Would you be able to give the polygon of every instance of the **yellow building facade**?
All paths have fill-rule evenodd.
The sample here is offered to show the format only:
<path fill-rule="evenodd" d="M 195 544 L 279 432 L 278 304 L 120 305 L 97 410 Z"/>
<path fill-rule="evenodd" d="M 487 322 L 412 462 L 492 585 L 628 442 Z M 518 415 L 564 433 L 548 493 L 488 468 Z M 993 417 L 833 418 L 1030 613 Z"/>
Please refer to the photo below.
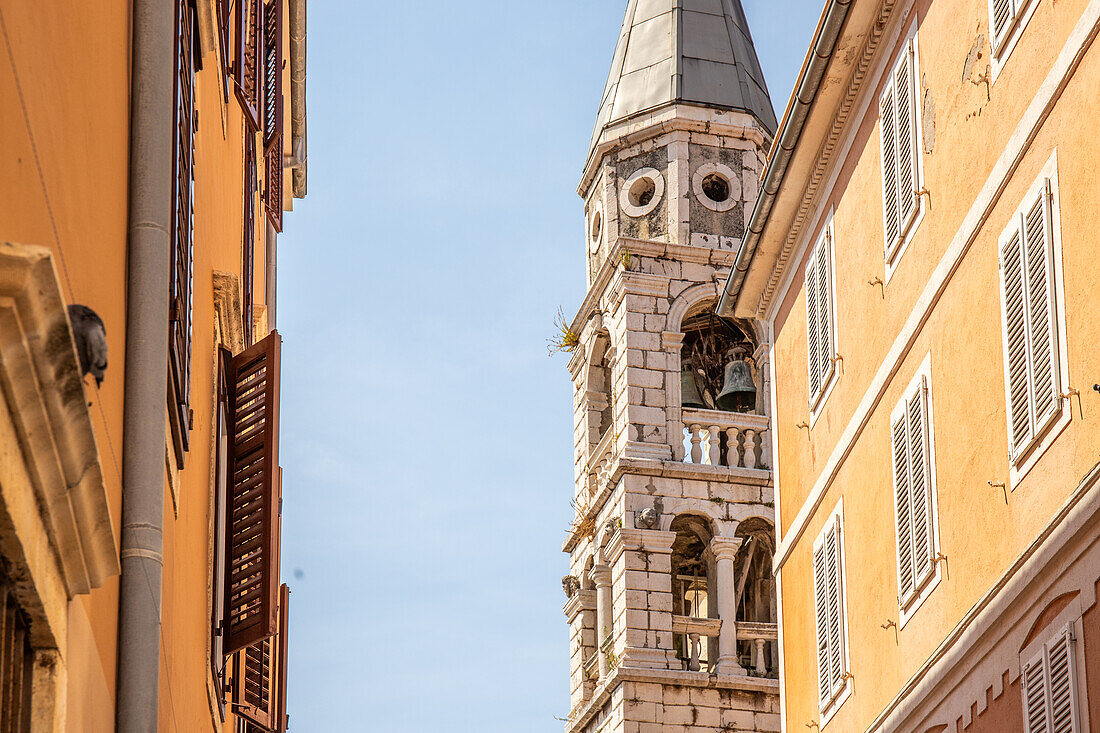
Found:
<path fill-rule="evenodd" d="M 770 343 L 778 543 L 774 566 L 779 587 L 783 729 L 850 731 L 1100 731 L 1100 483 L 1100 360 L 1095 299 L 1095 206 L 1100 197 L 1095 117 L 1100 105 L 1100 3 L 1093 0 L 858 0 L 848 3 L 828 1 L 762 177 L 762 191 L 721 303 L 722 313 L 766 322 Z"/>
<path fill-rule="evenodd" d="M 305 195 L 305 0 L 112 0 L 100 3 L 0 1 L 0 351 L 0 729 L 16 731 L 284 731 L 289 592 L 279 585 L 278 335 L 275 331 L 275 240 L 294 199 Z M 96 313 L 106 337 L 106 366 L 86 363 L 87 340 L 66 307 L 80 304 Z"/>

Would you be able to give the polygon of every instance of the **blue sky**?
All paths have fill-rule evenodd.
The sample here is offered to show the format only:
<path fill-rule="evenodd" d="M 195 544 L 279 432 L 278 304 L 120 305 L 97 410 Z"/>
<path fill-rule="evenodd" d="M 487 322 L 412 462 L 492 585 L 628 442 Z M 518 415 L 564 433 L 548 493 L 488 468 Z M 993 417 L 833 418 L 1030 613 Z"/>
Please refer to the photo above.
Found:
<path fill-rule="evenodd" d="M 619 0 L 356 2 L 310 2 L 308 26 L 309 196 L 297 203 L 280 241 L 278 325 L 284 336 L 281 462 L 284 468 L 283 576 L 292 586 L 290 710 L 294 733 L 341 730 L 395 733 L 557 733 L 568 710 L 567 629 L 559 580 L 568 567 L 560 546 L 572 514 L 572 394 L 563 356 L 548 359 L 546 345 L 559 304 L 571 315 L 584 295 L 583 207 L 575 191 L 626 2 Z M 777 113 L 782 114 L 821 8 L 822 0 L 744 0 Z"/>

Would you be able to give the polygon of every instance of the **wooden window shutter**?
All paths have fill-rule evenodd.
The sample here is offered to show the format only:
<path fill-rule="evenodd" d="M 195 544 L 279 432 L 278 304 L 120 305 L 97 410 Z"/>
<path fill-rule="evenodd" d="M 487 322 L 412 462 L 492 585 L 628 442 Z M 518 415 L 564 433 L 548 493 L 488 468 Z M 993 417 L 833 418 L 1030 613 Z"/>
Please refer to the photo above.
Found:
<path fill-rule="evenodd" d="M 237 0 L 235 57 L 234 62 L 235 92 L 244 112 L 245 118 L 251 130 L 256 131 L 260 129 L 260 116 L 262 83 L 261 74 L 263 43 L 262 0 Z"/>
<path fill-rule="evenodd" d="M 288 644 L 290 593 L 289 587 L 283 583 L 280 590 L 279 619 L 279 629 L 277 637 L 276 682 L 276 695 L 274 729 L 277 733 L 284 733 L 289 727 L 289 718 L 287 714 Z"/>
<path fill-rule="evenodd" d="M 278 457 L 279 393 L 281 338 L 274 330 L 269 336 L 234 357 L 227 372 L 229 387 L 229 443 L 225 586 L 225 652 L 231 653 L 269 637 L 276 632 L 279 565 L 279 527 L 280 497 Z"/>
<path fill-rule="evenodd" d="M 888 258 L 892 255 L 895 242 L 899 239 L 900 225 L 900 210 L 898 201 L 897 172 L 895 106 L 892 79 L 887 85 L 880 102 L 881 124 L 881 138 L 883 177 L 884 224 L 886 249 Z"/>
<path fill-rule="evenodd" d="M 909 403 L 909 459 L 910 463 L 914 577 L 916 589 L 921 588 L 934 572 L 934 538 L 931 495 L 930 432 L 927 404 L 928 396 L 926 383 L 922 380 L 922 384 Z"/>
<path fill-rule="evenodd" d="M 176 0 L 176 71 L 174 81 L 175 102 L 174 123 L 175 130 L 173 163 L 172 222 L 170 253 L 169 395 L 170 419 L 177 457 L 177 467 L 182 468 L 184 453 L 188 450 L 190 422 L 190 379 L 192 340 L 193 261 L 194 97 L 194 10 L 190 0 Z"/>
<path fill-rule="evenodd" d="M 891 262 L 918 210 L 917 187 L 917 159 L 915 85 L 915 57 L 912 44 L 907 43 L 888 81 L 880 102 L 882 136 L 883 192 L 886 260 Z"/>
<path fill-rule="evenodd" d="M 993 52 L 998 52 L 1007 38 L 1012 27 L 1016 12 L 1014 0 L 992 0 L 991 9 L 992 44 Z"/>
<path fill-rule="evenodd" d="M 1054 296 L 1053 247 L 1050 222 L 1050 193 L 1045 186 L 1021 221 L 1026 254 L 1025 273 L 1030 343 L 1029 359 L 1032 377 L 1032 407 L 1036 434 L 1040 433 L 1059 412 L 1061 391 L 1058 364 L 1058 351 Z"/>
<path fill-rule="evenodd" d="M 283 160 L 284 117 L 283 96 L 283 0 L 271 0 L 264 5 L 264 79 L 263 142 L 266 161 L 265 178 L 265 206 L 268 218 L 276 231 L 282 231 L 283 181 L 284 177 Z"/>
<path fill-rule="evenodd" d="M 242 254 L 242 294 L 244 341 L 246 346 L 252 345 L 254 338 L 255 268 L 256 216 L 258 181 L 255 135 L 246 131 L 245 142 Z"/>
<path fill-rule="evenodd" d="M 19 605 L 5 572 L 0 566 L 0 731 L 16 733 L 29 733 L 31 725 L 33 676 L 35 654 L 30 642 L 30 627 L 27 617 Z"/>
<path fill-rule="evenodd" d="M 215 419 L 216 431 L 216 467 L 214 489 L 214 547 L 212 573 L 212 592 L 211 667 L 214 678 L 221 685 L 225 684 L 226 657 L 224 629 L 225 607 L 226 545 L 229 445 L 229 395 L 228 372 L 232 359 L 231 353 L 221 346 L 219 350 L 217 414 Z M 224 695 L 219 695 L 219 700 L 224 699 Z"/>
<path fill-rule="evenodd" d="M 913 568 L 913 525 L 909 468 L 909 444 L 906 414 L 904 410 L 893 420 L 892 433 L 894 460 L 896 510 L 899 575 L 899 602 L 903 605 L 913 592 L 915 584 Z"/>
<path fill-rule="evenodd" d="M 819 249 L 812 254 L 806 266 L 807 350 L 809 385 L 809 394 L 810 402 L 814 403 L 822 388 L 823 376 L 820 369 L 819 358 L 820 348 L 819 341 L 820 335 L 818 326 L 819 292 L 821 286 L 818 277 L 817 259 L 820 255 Z"/>
<path fill-rule="evenodd" d="M 1015 458 L 1028 446 L 1032 433 L 1032 426 L 1030 410 L 1030 387 L 1024 270 L 1023 242 L 1018 229 L 1013 231 L 1001 247 L 1001 272 L 1005 315 L 1005 332 L 1007 359 L 1006 383 L 1008 399 L 1008 412 L 1011 452 Z"/>
<path fill-rule="evenodd" d="M 823 709 L 831 701 L 830 668 L 827 618 L 828 614 L 827 573 L 824 543 L 814 551 L 814 578 L 815 614 L 817 638 L 819 689 L 820 704 Z"/>
<path fill-rule="evenodd" d="M 279 600 L 279 625 L 276 635 L 253 643 L 238 653 L 236 659 L 234 693 L 233 701 L 235 713 L 250 724 L 266 731 L 281 733 L 287 730 L 286 697 L 287 652 L 288 640 L 289 589 L 285 584 L 280 587 Z"/>
<path fill-rule="evenodd" d="M 825 543 L 827 591 L 829 656 L 831 697 L 835 697 L 843 686 L 844 682 L 845 665 L 843 644 L 844 630 L 841 569 L 842 565 L 840 543 L 840 520 L 837 516 L 834 526 L 827 535 Z"/>
<path fill-rule="evenodd" d="M 222 64 L 221 72 L 224 76 L 232 73 L 232 59 L 230 54 L 231 42 L 232 19 L 231 6 L 233 0 L 216 0 L 216 20 L 218 28 L 218 34 L 219 48 Z"/>
<path fill-rule="evenodd" d="M 1077 687 L 1075 644 L 1072 626 L 1068 626 L 1055 639 L 1045 645 L 1024 668 L 1022 675 L 1025 725 L 1027 733 L 1079 733 L 1079 705 Z"/>

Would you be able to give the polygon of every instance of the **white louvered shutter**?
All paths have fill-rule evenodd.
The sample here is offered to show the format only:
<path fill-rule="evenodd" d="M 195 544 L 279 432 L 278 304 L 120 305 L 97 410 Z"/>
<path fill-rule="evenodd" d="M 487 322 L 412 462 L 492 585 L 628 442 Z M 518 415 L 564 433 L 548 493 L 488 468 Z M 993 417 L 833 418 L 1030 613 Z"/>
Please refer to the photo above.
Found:
<path fill-rule="evenodd" d="M 991 12 L 992 12 L 991 24 L 993 41 L 992 45 L 995 51 L 999 49 L 1007 36 L 1015 15 L 1015 4 L 1013 0 L 992 0 Z"/>
<path fill-rule="evenodd" d="M 828 634 L 827 622 L 828 612 L 825 547 L 823 543 L 820 547 L 816 548 L 814 554 L 814 583 L 819 685 L 819 695 L 821 707 L 824 708 L 830 700 L 830 676 Z"/>
<path fill-rule="evenodd" d="M 833 336 L 833 313 L 831 280 L 832 242 L 831 226 L 826 231 L 817 255 L 818 305 L 818 368 L 821 375 L 821 389 L 823 390 L 831 377 L 834 366 L 832 359 L 834 353 Z"/>
<path fill-rule="evenodd" d="M 897 533 L 899 573 L 899 600 L 903 603 L 912 594 L 915 584 L 913 573 L 913 558 L 911 492 L 910 487 L 907 416 L 904 410 L 892 421 L 892 436 L 894 463 Z"/>
<path fill-rule="evenodd" d="M 897 172 L 895 105 L 892 79 L 887 85 L 880 102 L 881 124 L 881 140 L 882 152 L 885 246 L 888 259 L 892 253 L 900 232 L 900 209 L 898 199 Z"/>
<path fill-rule="evenodd" d="M 842 589 L 839 525 L 839 516 L 826 537 L 825 546 L 826 562 L 826 590 L 828 611 L 827 628 L 827 635 L 829 647 L 829 666 L 830 698 L 834 698 L 843 685 L 844 667 L 844 651 L 843 647 L 844 623 L 842 608 Z"/>
<path fill-rule="evenodd" d="M 1074 644 L 1072 627 L 1067 627 L 1059 636 L 1045 645 L 1023 669 L 1024 699 L 1024 712 L 1026 733 L 1079 733 L 1077 687 Z"/>
<path fill-rule="evenodd" d="M 818 277 L 816 259 L 819 255 L 819 250 L 815 250 L 807 264 L 806 271 L 807 339 L 807 348 L 809 397 L 812 404 L 822 388 L 822 374 L 818 365 L 819 345 L 818 312 L 819 304 L 818 291 L 820 287 Z"/>
<path fill-rule="evenodd" d="M 923 379 L 916 395 L 911 398 L 908 408 L 909 436 L 909 450 L 913 540 L 913 571 L 915 587 L 919 590 L 933 573 L 934 534 L 932 524 L 931 479 L 929 433 L 927 402 L 927 386 Z"/>
<path fill-rule="evenodd" d="M 1032 407 L 1035 433 L 1040 433 L 1058 412 L 1060 405 L 1060 388 L 1057 364 L 1058 347 L 1055 326 L 1053 251 L 1050 224 L 1050 196 L 1045 186 L 1024 217 L 1023 226 L 1026 260 L 1027 303 L 1030 347 L 1029 359 L 1032 373 Z"/>
<path fill-rule="evenodd" d="M 1001 246 L 1001 268 L 1005 316 L 1004 320 L 1007 358 L 1006 373 L 1011 453 L 1016 456 L 1027 446 L 1032 433 L 1030 387 L 1024 269 L 1023 241 L 1017 228 Z"/>
<path fill-rule="evenodd" d="M 915 193 L 917 186 L 915 110 L 915 99 L 913 79 L 913 47 L 907 44 L 894 71 L 894 80 L 896 105 L 898 190 L 901 233 L 905 231 L 917 208 L 917 199 Z"/>

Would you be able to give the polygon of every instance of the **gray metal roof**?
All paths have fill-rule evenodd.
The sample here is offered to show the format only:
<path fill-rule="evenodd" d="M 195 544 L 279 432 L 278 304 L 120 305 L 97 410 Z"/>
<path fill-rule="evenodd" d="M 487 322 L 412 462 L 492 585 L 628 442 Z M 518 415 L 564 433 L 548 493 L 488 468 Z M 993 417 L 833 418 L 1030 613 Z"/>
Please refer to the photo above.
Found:
<path fill-rule="evenodd" d="M 738 109 L 753 114 L 772 135 L 778 124 L 740 0 L 628 0 L 627 10 L 594 130 L 593 145 L 605 127 L 644 111 L 670 103 L 687 103 L 713 107 Z"/>

